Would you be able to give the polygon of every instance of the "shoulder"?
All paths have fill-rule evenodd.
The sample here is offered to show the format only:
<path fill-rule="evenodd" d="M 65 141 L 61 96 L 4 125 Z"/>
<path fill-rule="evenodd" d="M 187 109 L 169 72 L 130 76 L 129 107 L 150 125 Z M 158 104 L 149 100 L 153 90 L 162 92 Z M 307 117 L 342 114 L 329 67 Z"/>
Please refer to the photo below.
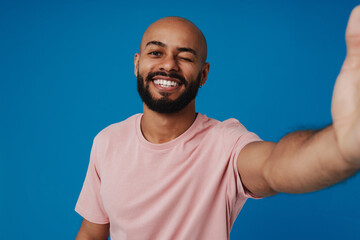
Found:
<path fill-rule="evenodd" d="M 217 128 L 222 130 L 225 134 L 230 134 L 237 133 L 239 134 L 248 132 L 244 125 L 241 124 L 238 120 L 234 118 L 231 118 L 221 122 L 220 121 L 217 127 Z"/>
<path fill-rule="evenodd" d="M 213 139 L 216 139 L 217 142 L 221 141 L 225 148 L 231 148 L 237 143 L 241 143 L 241 145 L 245 145 L 250 142 L 255 141 L 262 141 L 256 134 L 251 132 L 247 130 L 245 126 L 240 123 L 237 119 L 233 118 L 228 119 L 223 121 L 219 121 L 208 117 L 206 115 L 202 115 L 206 124 L 209 128 L 208 136 L 213 136 Z"/>
<path fill-rule="evenodd" d="M 111 124 L 102 130 L 96 135 L 94 139 L 94 143 L 100 144 L 108 142 L 108 141 L 113 139 L 120 140 L 122 139 L 136 134 L 136 124 L 138 120 L 141 116 L 141 114 L 136 114 L 118 123 Z"/>
<path fill-rule="evenodd" d="M 232 118 L 222 121 L 217 121 L 216 119 L 216 125 L 215 123 L 212 130 L 216 132 L 226 139 L 228 138 L 232 139 L 236 139 L 242 136 L 243 136 L 254 133 L 249 132 L 244 125 L 239 122 L 240 121 L 234 118 Z"/>
<path fill-rule="evenodd" d="M 223 130 L 235 128 L 239 128 L 247 130 L 245 128 L 237 119 L 233 118 L 228 119 L 223 121 L 217 120 L 213 118 L 210 118 L 205 115 L 198 113 L 199 115 L 200 121 L 199 121 L 202 127 L 204 128 L 208 128 L 216 131 L 217 130 Z"/>

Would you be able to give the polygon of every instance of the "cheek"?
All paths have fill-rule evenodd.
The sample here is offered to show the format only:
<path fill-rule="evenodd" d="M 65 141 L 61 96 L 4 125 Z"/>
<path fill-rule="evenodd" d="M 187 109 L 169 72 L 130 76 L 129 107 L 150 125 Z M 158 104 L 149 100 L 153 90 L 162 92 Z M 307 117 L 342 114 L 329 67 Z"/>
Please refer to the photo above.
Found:
<path fill-rule="evenodd" d="M 186 68 L 182 68 L 184 77 L 188 80 L 195 80 L 197 77 L 200 71 L 200 69 L 192 67 L 188 67 Z"/>
<path fill-rule="evenodd" d="M 150 72 L 154 71 L 156 64 L 145 61 L 141 61 L 139 64 L 138 70 L 140 74 L 144 74 L 145 73 L 146 75 Z"/>

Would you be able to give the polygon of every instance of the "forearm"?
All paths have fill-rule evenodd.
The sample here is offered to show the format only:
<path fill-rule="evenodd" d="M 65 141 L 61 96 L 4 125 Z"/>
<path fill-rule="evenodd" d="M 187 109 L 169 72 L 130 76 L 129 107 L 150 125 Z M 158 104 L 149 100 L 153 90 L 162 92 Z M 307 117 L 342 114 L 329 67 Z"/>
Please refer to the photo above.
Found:
<path fill-rule="evenodd" d="M 320 131 L 301 131 L 292 133 L 286 136 L 277 143 L 269 157 L 266 161 L 264 167 L 264 175 L 268 183 L 273 190 L 277 192 L 296 193 L 301 193 L 315 191 L 326 187 L 336 183 L 350 176 L 356 172 L 360 166 L 353 165 L 345 160 L 339 150 L 333 127 L 330 126 Z"/>

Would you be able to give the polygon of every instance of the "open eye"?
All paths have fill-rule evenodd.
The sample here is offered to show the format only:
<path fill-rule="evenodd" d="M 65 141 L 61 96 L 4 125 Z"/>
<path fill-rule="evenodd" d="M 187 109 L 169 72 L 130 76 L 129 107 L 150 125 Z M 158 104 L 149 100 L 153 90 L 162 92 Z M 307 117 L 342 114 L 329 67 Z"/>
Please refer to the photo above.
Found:
<path fill-rule="evenodd" d="M 161 56 L 161 52 L 157 51 L 152 51 L 147 54 L 151 55 L 156 56 Z"/>

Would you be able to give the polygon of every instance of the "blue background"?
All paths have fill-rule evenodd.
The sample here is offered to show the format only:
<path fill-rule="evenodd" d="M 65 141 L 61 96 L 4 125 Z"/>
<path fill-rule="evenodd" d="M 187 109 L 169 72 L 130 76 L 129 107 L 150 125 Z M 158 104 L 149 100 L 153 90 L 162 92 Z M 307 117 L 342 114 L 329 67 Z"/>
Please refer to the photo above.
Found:
<path fill-rule="evenodd" d="M 74 239 L 83 219 L 73 211 L 85 177 L 92 141 L 95 135 L 109 124 L 123 120 L 131 115 L 142 111 L 142 105 L 136 90 L 136 81 L 133 71 L 133 57 L 138 48 L 142 33 L 150 23 L 164 16 L 174 15 L 189 18 L 202 29 L 208 41 L 208 61 L 212 64 L 208 81 L 198 94 L 197 111 L 220 120 L 232 117 L 239 119 L 250 131 L 254 131 L 265 140 L 276 141 L 289 132 L 300 129 L 322 127 L 331 123 L 330 106 L 333 86 L 345 55 L 344 33 L 350 11 L 359 2 L 350 0 L 316 1 L 209 1 L 64 1 L 1 1 L 0 8 L 0 239 Z M 356 239 L 360 239 L 360 174 L 342 183 L 319 192 L 299 195 L 282 194 L 261 200 L 248 200 L 232 228 L 231 239 Z"/>

